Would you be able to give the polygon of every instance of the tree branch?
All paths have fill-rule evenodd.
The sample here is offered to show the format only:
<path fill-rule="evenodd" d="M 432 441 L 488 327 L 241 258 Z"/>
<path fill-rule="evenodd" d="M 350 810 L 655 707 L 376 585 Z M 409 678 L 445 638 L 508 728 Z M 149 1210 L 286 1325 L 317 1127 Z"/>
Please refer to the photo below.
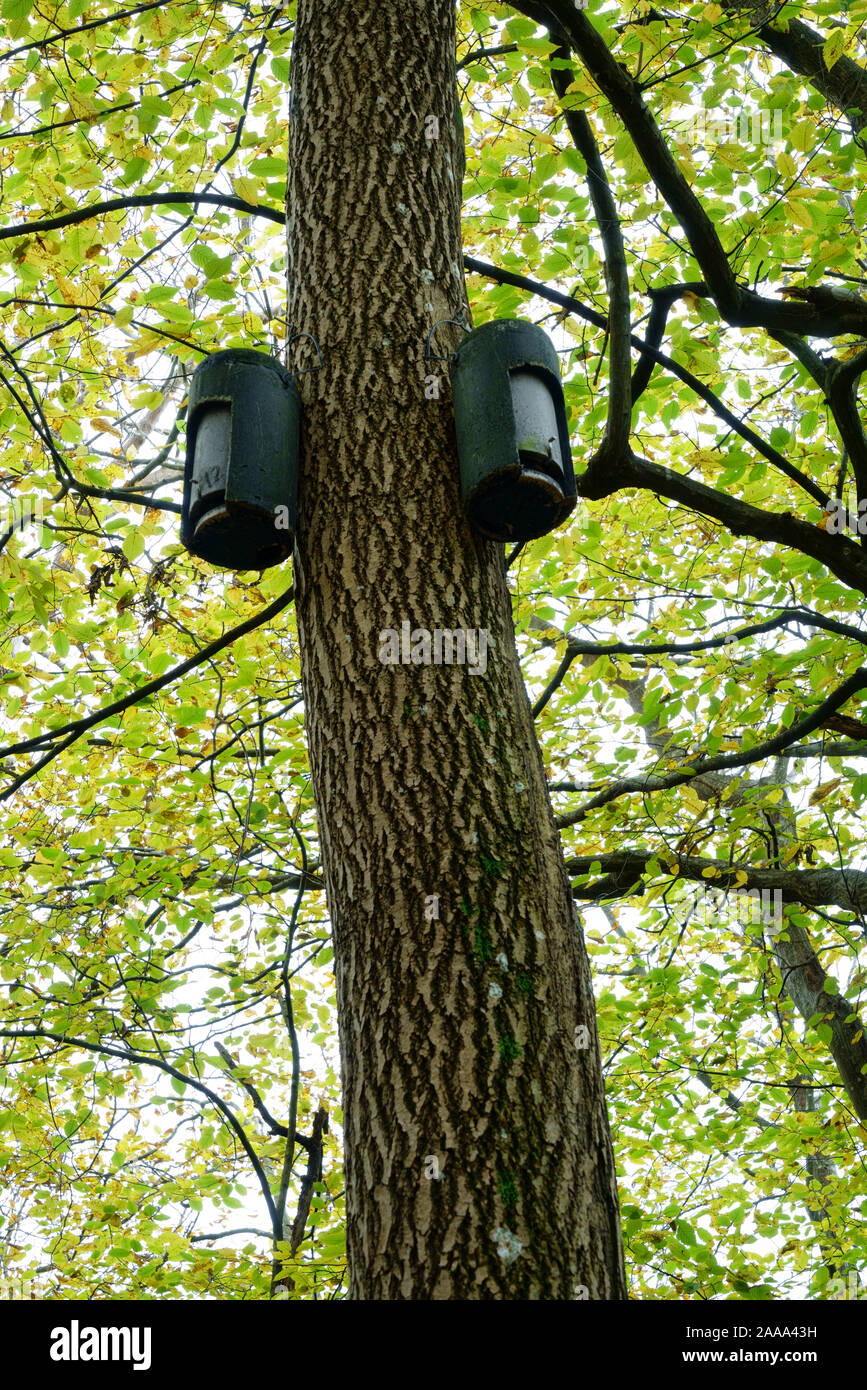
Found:
<path fill-rule="evenodd" d="M 592 656 L 641 655 L 645 656 L 686 655 L 725 647 L 753 636 L 787 626 L 791 623 L 817 627 L 852 639 L 867 646 L 867 633 L 848 624 L 800 609 L 790 609 L 760 623 L 751 624 L 737 631 L 694 642 L 645 644 L 624 642 L 594 643 L 571 637 L 567 639 L 566 651 L 556 673 L 531 709 L 534 719 L 542 711 L 561 683 L 575 659 L 580 656 Z"/>
<path fill-rule="evenodd" d="M 284 1137 L 288 1135 L 288 1129 L 279 1123 L 268 1109 L 256 1088 L 240 1074 L 241 1069 L 239 1063 L 218 1040 L 215 1044 L 216 1051 L 226 1064 L 229 1071 L 250 1097 L 256 1110 L 264 1121 L 269 1130 L 273 1133 Z"/>
<path fill-rule="evenodd" d="M 626 850 L 569 857 L 565 863 L 569 875 L 588 875 L 597 864 L 601 873 L 611 877 L 611 886 L 638 883 L 648 864 L 655 859 L 685 881 L 702 882 L 706 888 L 747 892 L 751 890 L 781 892 L 781 902 L 811 907 L 832 906 L 860 914 L 867 914 L 867 871 L 825 868 L 812 870 L 789 870 L 772 867 L 761 867 L 676 853 L 665 848 L 654 850 Z M 596 891 L 597 885 L 572 884 L 574 897 L 596 900 L 609 894 Z M 622 888 L 609 896 L 622 896 L 630 889 Z M 713 870 L 713 878 L 706 876 Z"/>
<path fill-rule="evenodd" d="M 575 8 L 573 0 L 545 0 L 538 4 L 517 0 L 513 7 L 549 27 L 553 42 L 565 43 L 579 55 L 586 69 L 625 126 L 647 170 L 683 230 L 722 317 L 733 326 L 786 331 L 804 336 L 833 337 L 848 333 L 867 336 L 867 302 L 855 299 L 830 306 L 766 298 L 738 284 L 713 222 L 684 175 L 656 121 L 643 100 L 640 85 L 616 58 L 586 15 Z"/>
<path fill-rule="evenodd" d="M 44 47 L 58 40 L 113 23 L 119 23 L 137 14 L 162 7 L 165 0 L 147 0 L 147 2 L 128 9 L 118 10 L 109 15 L 77 25 L 67 29 L 56 29 L 41 39 L 32 41 L 0 54 L 0 62 L 7 61 L 21 53 Z"/>
<path fill-rule="evenodd" d="M 862 549 L 844 535 L 829 533 L 817 524 L 805 521 L 789 512 L 768 512 L 667 468 L 633 455 L 616 481 L 584 477 L 578 482 L 581 495 L 592 498 L 608 495 L 619 488 L 640 487 L 670 498 L 719 521 L 734 535 L 746 535 L 765 543 L 774 542 L 818 559 L 829 571 L 852 587 L 867 593 L 867 563 Z"/>
<path fill-rule="evenodd" d="M 661 365 L 691 389 L 734 432 L 755 448 L 757 452 L 794 480 L 821 506 L 826 500 L 826 491 L 797 469 L 778 451 L 728 409 L 716 394 L 687 369 L 653 345 L 650 341 L 631 334 L 629 342 L 640 350 L 646 360 Z M 464 265 L 468 271 L 523 290 L 564 308 L 600 328 L 608 329 L 608 318 L 571 296 L 550 288 L 542 283 L 469 256 L 464 256 Z"/>
<path fill-rule="evenodd" d="M 600 446 L 590 466 L 603 467 L 608 459 L 615 461 L 627 451 L 631 425 L 631 314 L 628 270 L 619 216 L 590 123 L 585 113 L 567 106 L 563 109 L 567 126 L 576 148 L 586 163 L 588 188 L 604 250 L 604 269 L 609 298 L 608 330 L 609 334 L 609 392 L 605 432 Z M 552 67 L 553 86 L 561 102 L 574 78 L 572 69 Z M 554 56 L 568 58 L 569 50 L 559 49 Z"/>
<path fill-rule="evenodd" d="M 137 1052 L 131 1049 L 120 1049 L 102 1043 L 96 1044 L 86 1040 L 37 1028 L 0 1029 L 0 1036 L 14 1040 L 22 1038 L 53 1041 L 63 1048 L 78 1048 L 101 1055 L 114 1057 L 129 1064 L 151 1066 L 156 1068 L 206 1097 L 225 1119 L 235 1133 L 251 1164 L 259 1182 L 270 1217 L 274 1220 L 275 1212 L 274 1204 L 266 1175 L 244 1129 L 231 1109 L 218 1095 L 202 1082 L 185 1074 L 161 1058 Z"/>
<path fill-rule="evenodd" d="M 116 211 L 139 207 L 204 203 L 239 211 L 247 215 L 263 217 L 281 225 L 285 223 L 285 214 L 278 209 L 259 204 L 252 204 L 232 194 L 188 191 L 133 194 L 68 210 L 64 213 L 11 227 L 0 228 L 0 240 L 41 233 L 72 225 Z"/>
<path fill-rule="evenodd" d="M 772 24 L 763 24 L 755 32 L 781 62 L 807 80 L 852 121 L 853 129 L 858 133 L 867 123 L 867 74 L 858 63 L 844 54 L 839 56 L 831 69 L 826 66 L 823 55 L 825 37 L 797 18 L 786 17 L 785 28 L 777 28 Z M 730 8 L 723 0 L 723 8 Z"/>
<path fill-rule="evenodd" d="M 828 716 L 841 707 L 854 694 L 867 687 L 867 667 L 861 667 L 846 680 L 809 715 L 764 742 L 738 752 L 698 760 L 678 771 L 661 775 L 647 774 L 643 777 L 619 780 L 576 810 L 558 818 L 556 823 L 560 829 L 583 821 L 590 811 L 632 792 L 649 793 L 674 788 L 709 773 L 727 769 L 742 768 L 777 754 L 820 726 Z"/>
<path fill-rule="evenodd" d="M 246 620 L 200 650 L 193 656 L 159 677 L 121 698 L 87 716 L 0 750 L 0 757 L 34 750 L 57 739 L 63 739 L 62 743 L 48 752 L 39 762 L 12 782 L 0 795 L 0 801 L 6 800 L 25 783 L 91 727 L 135 705 L 178 679 L 229 646 L 240 637 L 269 621 L 287 607 L 294 597 L 294 588 L 290 587 L 259 614 Z"/>
<path fill-rule="evenodd" d="M 245 1234 L 249 1234 L 269 1240 L 273 1238 L 271 1232 L 249 1227 L 241 1227 L 213 1233 L 193 1235 L 189 1238 L 191 1243 L 200 1243 Z"/>

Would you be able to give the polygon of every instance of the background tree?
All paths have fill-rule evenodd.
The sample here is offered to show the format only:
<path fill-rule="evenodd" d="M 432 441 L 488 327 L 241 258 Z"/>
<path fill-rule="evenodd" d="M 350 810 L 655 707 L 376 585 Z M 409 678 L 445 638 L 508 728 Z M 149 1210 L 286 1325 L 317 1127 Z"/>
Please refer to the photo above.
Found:
<path fill-rule="evenodd" d="M 43 504 L 42 532 L 6 521 L 0 583 L 4 739 L 3 1040 L 4 1273 L 29 1271 L 60 1296 L 249 1296 L 336 1297 L 345 1292 L 344 1203 L 357 1293 L 396 1297 L 619 1295 L 613 1237 L 564 1204 L 570 1190 L 598 1218 L 610 1197 L 573 1178 L 583 1160 L 607 1183 L 598 1078 L 570 1044 L 588 1002 L 573 985 L 582 958 L 557 874 L 558 853 L 509 646 L 512 620 L 598 991 L 599 1032 L 615 1138 L 631 1294 L 646 1298 L 828 1296 L 829 1280 L 861 1269 L 866 1053 L 859 1015 L 867 881 L 857 853 L 865 727 L 859 716 L 865 443 L 858 396 L 864 353 L 863 35 L 858 8 L 691 6 L 581 11 L 566 3 L 458 8 L 455 50 L 450 6 L 394 6 L 365 32 L 339 7 L 41 5 L 5 0 L 2 257 L 4 265 L 0 486 L 11 507 Z M 549 324 L 560 345 L 584 504 L 561 532 L 506 555 L 510 618 L 497 549 L 473 542 L 459 523 L 447 403 L 424 400 L 424 335 L 461 308 L 448 58 L 455 51 L 466 142 L 462 228 L 473 320 L 519 313 Z M 186 381 L 203 352 L 250 343 L 278 353 L 302 329 L 320 339 L 324 370 L 301 378 L 308 426 L 303 538 L 296 574 L 218 575 L 181 553 L 176 533 Z M 485 680 L 421 668 L 376 669 L 371 636 L 403 617 L 430 627 L 453 582 L 455 625 L 491 627 L 497 655 Z M 531 1136 L 570 1113 L 570 1086 L 591 1089 L 558 1171 Z M 289 77 L 292 81 L 288 311 L 281 238 Z M 745 919 L 737 889 L 781 891 L 782 921 Z M 339 1109 L 332 949 L 344 1021 L 348 1114 Z M 385 1263 L 376 1249 L 390 1220 L 421 1235 Z M 553 945 L 551 965 L 521 956 L 537 920 Z M 440 1023 L 450 1009 L 470 1067 L 456 1068 Z M 425 1084 L 424 1133 L 398 1102 Z M 441 116 L 439 144 L 409 117 Z M 377 781 L 386 750 L 406 780 Z M 537 1113 L 515 1113 L 535 1075 Z M 720 887 L 711 907 L 688 886 Z M 305 723 L 319 807 L 313 812 Z"/>

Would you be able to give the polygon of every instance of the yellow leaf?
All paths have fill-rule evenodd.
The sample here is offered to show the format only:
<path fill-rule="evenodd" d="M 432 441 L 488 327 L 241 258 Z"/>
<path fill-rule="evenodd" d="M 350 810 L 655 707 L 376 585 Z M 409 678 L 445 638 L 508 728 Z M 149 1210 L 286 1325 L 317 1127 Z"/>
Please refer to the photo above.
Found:
<path fill-rule="evenodd" d="M 827 68 L 831 69 L 843 54 L 846 41 L 845 30 L 837 27 L 823 45 L 823 58 Z"/>
<path fill-rule="evenodd" d="M 65 303 L 70 304 L 74 303 L 78 301 L 78 288 L 67 278 L 59 274 L 55 274 L 55 279 Z"/>
<path fill-rule="evenodd" d="M 792 155 L 785 151 L 780 151 L 776 156 L 776 164 L 778 169 L 783 176 L 787 178 L 794 178 L 797 173 L 797 165 Z"/>
<path fill-rule="evenodd" d="M 102 417 L 94 417 L 89 420 L 90 425 L 94 428 L 104 433 L 109 433 L 118 438 L 121 437 L 119 433 L 113 426 L 111 422 Z"/>
<path fill-rule="evenodd" d="M 813 225 L 811 215 L 806 205 L 795 199 L 789 199 L 787 206 L 790 213 L 794 220 L 801 226 L 808 230 L 812 230 Z"/>
<path fill-rule="evenodd" d="M 793 146 L 796 150 L 805 153 L 813 149 L 816 142 L 816 129 L 813 122 L 806 120 L 797 123 L 790 133 L 790 139 Z"/>
<path fill-rule="evenodd" d="M 145 329 L 139 336 L 137 340 L 137 344 L 132 350 L 132 357 L 137 358 L 147 354 L 162 346 L 163 342 L 157 335 Z"/>
<path fill-rule="evenodd" d="M 809 802 L 810 805 L 817 805 L 827 797 L 843 780 L 841 777 L 837 777 L 817 787 L 810 797 Z"/>
<path fill-rule="evenodd" d="M 69 108 L 72 114 L 75 118 L 81 120 L 93 115 L 99 108 L 92 98 L 88 99 L 75 91 L 71 91 L 68 96 Z"/>
<path fill-rule="evenodd" d="M 258 184 L 255 179 L 247 177 L 239 177 L 233 180 L 233 188 L 237 196 L 245 200 L 246 202 L 254 204 L 258 202 Z"/>

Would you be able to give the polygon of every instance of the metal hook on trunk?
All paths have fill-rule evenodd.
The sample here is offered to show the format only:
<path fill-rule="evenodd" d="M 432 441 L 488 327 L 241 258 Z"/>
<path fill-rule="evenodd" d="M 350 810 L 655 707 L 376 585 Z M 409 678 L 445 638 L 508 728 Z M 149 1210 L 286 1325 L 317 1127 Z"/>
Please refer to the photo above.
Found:
<path fill-rule="evenodd" d="M 317 352 L 318 358 L 318 365 L 313 367 L 304 369 L 297 371 L 290 369 L 291 375 L 295 377 L 313 372 L 322 370 L 324 365 L 321 350 L 317 340 L 313 334 L 308 332 L 292 333 L 287 340 L 287 359 L 292 343 L 295 341 L 303 338 L 307 338 L 311 340 Z"/>
<path fill-rule="evenodd" d="M 445 318 L 434 323 L 427 337 L 425 353 L 425 360 L 445 361 L 452 362 L 454 354 L 450 354 L 446 356 L 436 355 L 431 353 L 431 343 L 436 329 L 444 324 L 450 324 L 462 328 L 466 334 L 470 331 L 465 321 L 449 318 Z"/>

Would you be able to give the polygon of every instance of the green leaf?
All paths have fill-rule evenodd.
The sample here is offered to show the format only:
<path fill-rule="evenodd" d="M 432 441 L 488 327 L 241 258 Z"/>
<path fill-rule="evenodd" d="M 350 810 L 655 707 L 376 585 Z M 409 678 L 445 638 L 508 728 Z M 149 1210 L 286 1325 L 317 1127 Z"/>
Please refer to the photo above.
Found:
<path fill-rule="evenodd" d="M 177 712 L 176 719 L 177 723 L 184 725 L 191 725 L 204 722 L 208 717 L 207 711 L 198 706 L 186 704 L 181 706 Z"/>
<path fill-rule="evenodd" d="M 229 255 L 221 257 L 215 254 L 210 247 L 203 243 L 197 243 L 192 249 L 190 257 L 193 263 L 206 272 L 208 278 L 218 278 L 231 270 L 233 257 Z"/>
<path fill-rule="evenodd" d="M 235 287 L 223 280 L 209 280 L 204 283 L 203 290 L 204 294 L 209 298 L 223 301 L 229 301 L 234 300 L 236 293 Z"/>
<path fill-rule="evenodd" d="M 149 168 L 149 161 L 140 156 L 135 156 L 124 168 L 120 181 L 124 186 L 128 186 L 139 181 Z"/>
<path fill-rule="evenodd" d="M 143 554 L 145 547 L 144 539 L 138 531 L 132 531 L 123 539 L 122 548 L 124 554 L 128 560 L 133 561 Z"/>
<path fill-rule="evenodd" d="M 259 177 L 269 177 L 278 176 L 285 178 L 287 171 L 287 161 L 270 155 L 253 161 L 250 166 L 250 171 Z"/>

